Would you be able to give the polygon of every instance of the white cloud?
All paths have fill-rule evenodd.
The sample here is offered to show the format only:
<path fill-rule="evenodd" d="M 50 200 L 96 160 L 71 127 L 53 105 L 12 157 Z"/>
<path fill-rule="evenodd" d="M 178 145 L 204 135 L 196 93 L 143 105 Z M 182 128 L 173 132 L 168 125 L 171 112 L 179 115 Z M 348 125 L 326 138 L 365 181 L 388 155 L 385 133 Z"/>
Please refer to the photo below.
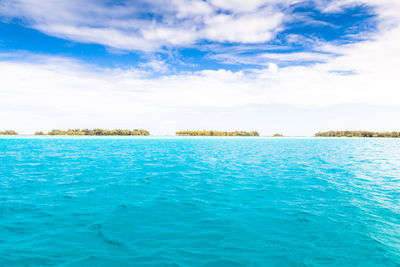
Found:
<path fill-rule="evenodd" d="M 265 42 L 271 40 L 274 36 L 275 31 L 278 31 L 279 26 L 282 22 L 283 17 L 283 13 L 274 13 L 270 11 L 265 11 L 261 12 L 258 12 L 254 14 L 248 14 L 235 17 L 234 15 L 220 14 L 206 20 L 206 26 L 205 33 L 206 39 L 222 42 L 228 41 L 229 42 L 256 43 Z"/>
<path fill-rule="evenodd" d="M 215 6 L 221 9 L 226 10 L 233 11 L 238 13 L 245 12 L 252 12 L 258 10 L 261 6 L 265 5 L 269 2 L 268 1 L 262 0 L 249 0 L 245 1 L 239 0 L 210 0 L 211 3 Z"/>
<path fill-rule="evenodd" d="M 184 30 L 172 28 L 160 27 L 156 27 L 148 29 L 142 30 L 142 35 L 144 39 L 156 44 L 164 42 L 166 44 L 170 44 L 180 46 L 184 45 L 188 45 L 192 43 L 196 40 L 197 36 L 195 29 L 184 29 Z"/>
<path fill-rule="evenodd" d="M 199 16 L 203 16 L 212 15 L 214 12 L 213 8 L 206 2 L 205 2 L 201 0 L 173 0 L 172 2 L 177 11 L 176 16 L 179 18 L 193 18 Z"/>
<path fill-rule="evenodd" d="M 400 28 L 396 27 L 376 36 L 375 40 L 367 41 L 341 47 L 329 48 L 342 56 L 326 58 L 327 62 L 308 66 L 291 66 L 278 68 L 275 64 L 269 64 L 266 68 L 233 72 L 228 70 L 188 72 L 149 78 L 141 69 L 122 70 L 118 69 L 100 69 L 65 59 L 57 59 L 53 58 L 33 59 L 25 56 L 25 61 L 4 57 L 0 64 L 0 70 L 2 81 L 0 105 L 5 111 L 12 108 L 15 104 L 35 106 L 39 109 L 46 107 L 65 111 L 105 113 L 132 112 L 140 112 L 151 109 L 161 110 L 171 108 L 194 107 L 235 107 L 259 104 L 279 103 L 300 106 L 324 106 L 337 104 L 358 103 L 399 106 L 400 93 L 398 87 L 400 80 L 397 71 L 400 67 L 400 50 L 398 44 L 400 40 Z M 161 60 L 149 61 L 148 67 L 161 71 L 166 69 Z M 297 55 L 292 56 L 303 58 L 309 56 L 303 54 Z M 349 72 L 353 75 L 342 75 L 341 72 Z M 13 99 L 12 104 L 8 99 Z M 41 63 L 29 63 L 33 61 Z"/>
<path fill-rule="evenodd" d="M 27 0 L 3 0 L 0 4 L 0 16 L 8 18 L 16 17 L 21 19 L 27 27 L 33 28 L 50 35 L 79 42 L 100 44 L 118 49 L 148 51 L 155 51 L 167 46 L 188 46 L 202 40 L 247 43 L 256 43 L 270 40 L 280 28 L 284 15 L 276 5 L 283 3 L 287 4 L 287 0 L 277 0 L 227 1 L 215 0 L 211 1 L 191 0 L 172 0 L 140 1 L 135 4 L 129 1 L 119 5 L 111 5 L 104 1 L 89 0 L 85 1 L 72 0 L 68 1 L 53 1 L 45 0 L 41 1 Z M 144 11 L 149 12 L 152 16 L 143 13 Z M 228 14 L 220 13 L 221 11 L 230 13 Z"/>
<path fill-rule="evenodd" d="M 151 71 L 151 73 L 159 73 L 157 74 L 163 73 L 167 73 L 169 70 L 169 66 L 165 61 L 155 58 L 156 59 L 152 59 L 147 62 L 143 63 L 140 63 L 139 66 L 142 69 Z"/>
<path fill-rule="evenodd" d="M 296 66 L 280 67 L 270 63 L 263 69 L 244 70 L 235 72 L 226 70 L 208 70 L 155 77 L 140 69 L 123 70 L 119 69 L 103 69 L 68 59 L 28 55 L 2 54 L 0 62 L 0 72 L 2 83 L 0 89 L 0 114 L 14 114 L 10 117 L 0 116 L 3 125 L 7 125 L 14 121 L 22 122 L 27 117 L 40 117 L 40 121 L 36 121 L 42 128 L 63 127 L 75 127 L 74 121 L 84 120 L 80 125 L 98 121 L 97 127 L 111 127 L 118 118 L 126 118 L 123 125 L 130 121 L 140 122 L 146 125 L 146 121 L 154 123 L 155 117 L 148 114 L 168 114 L 185 110 L 184 114 L 189 114 L 188 110 L 205 111 L 214 108 L 233 108 L 237 110 L 244 110 L 249 106 L 280 104 L 299 107 L 323 108 L 334 105 L 353 104 L 378 105 L 384 107 L 400 107 L 400 92 L 398 88 L 400 78 L 397 72 L 400 67 L 400 27 L 395 27 L 375 36 L 374 40 L 365 41 L 347 46 L 323 48 L 328 51 L 338 53 L 342 56 L 328 58 L 327 62 L 308 66 Z M 148 65 L 143 67 L 165 70 L 162 60 L 155 59 L 149 61 Z M 209 115 L 196 115 L 199 125 L 208 125 Z M 69 124 L 63 124 L 61 120 L 53 119 L 71 116 Z M 158 121 L 160 127 L 156 132 L 163 133 L 163 123 Z M 247 125 L 245 121 L 236 120 L 236 125 Z M 352 75 L 341 75 L 347 71 Z M 380 125 L 377 120 L 374 125 Z"/>
<path fill-rule="evenodd" d="M 304 63 L 308 63 L 325 62 L 331 59 L 336 56 L 335 54 L 326 52 L 325 53 L 317 52 L 303 52 L 281 53 L 264 53 L 250 54 L 250 55 L 225 52 L 226 53 L 218 53 L 214 55 L 210 55 L 209 58 L 214 59 L 220 62 L 227 64 L 234 64 L 232 65 L 241 64 L 256 65 L 263 66 L 267 66 L 271 63 L 289 63 L 292 65 L 304 65 Z"/>

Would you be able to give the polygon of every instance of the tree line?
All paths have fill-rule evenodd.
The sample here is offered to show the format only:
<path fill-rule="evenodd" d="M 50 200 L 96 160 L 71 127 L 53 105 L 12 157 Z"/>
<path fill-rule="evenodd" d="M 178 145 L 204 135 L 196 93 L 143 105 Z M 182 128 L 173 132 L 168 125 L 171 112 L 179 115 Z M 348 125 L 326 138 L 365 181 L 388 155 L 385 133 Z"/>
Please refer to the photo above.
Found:
<path fill-rule="evenodd" d="M 0 131 L 0 135 L 17 135 L 19 134 L 15 131 L 11 130 L 6 130 L 4 131 Z"/>
<path fill-rule="evenodd" d="M 46 133 L 40 131 L 35 133 L 35 135 L 60 135 L 83 136 L 148 136 L 150 135 L 149 131 L 141 129 L 128 130 L 126 129 L 116 129 L 112 130 L 100 129 L 70 129 L 68 130 L 53 130 Z M 326 131 L 316 133 L 314 137 L 349 137 L 372 138 L 400 138 L 400 131 L 386 132 L 362 131 Z M 200 131 L 180 131 L 176 132 L 176 135 L 181 136 L 259 136 L 258 131 L 223 131 L 204 130 Z M 11 130 L 0 131 L 0 135 L 18 135 L 18 132 Z M 278 137 L 283 136 L 280 134 L 275 134 L 274 137 Z"/>
<path fill-rule="evenodd" d="M 176 132 L 176 135 L 181 136 L 259 136 L 259 133 L 256 131 L 235 131 L 231 132 L 223 131 L 204 130 L 202 130 L 204 131 L 180 131 Z"/>
<path fill-rule="evenodd" d="M 49 133 L 40 132 L 36 132 L 35 135 L 62 135 L 83 136 L 148 136 L 150 135 L 149 131 L 140 129 L 129 130 L 125 129 L 105 130 L 107 129 L 70 129 L 68 130 L 54 130 L 47 132 Z"/>
<path fill-rule="evenodd" d="M 317 137 L 349 137 L 378 138 L 400 138 L 400 132 L 384 132 L 364 131 L 328 131 L 324 132 L 319 132 L 314 135 Z"/>

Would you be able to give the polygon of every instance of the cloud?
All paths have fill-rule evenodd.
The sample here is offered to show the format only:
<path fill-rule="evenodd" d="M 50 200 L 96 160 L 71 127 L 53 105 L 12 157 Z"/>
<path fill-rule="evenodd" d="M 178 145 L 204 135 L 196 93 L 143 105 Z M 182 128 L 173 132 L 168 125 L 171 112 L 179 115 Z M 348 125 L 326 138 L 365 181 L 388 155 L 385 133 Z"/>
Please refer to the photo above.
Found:
<path fill-rule="evenodd" d="M 338 56 L 327 57 L 324 62 L 310 65 L 286 66 L 281 67 L 266 60 L 263 68 L 234 71 L 221 69 L 179 73 L 153 76 L 154 70 L 162 74 L 166 69 L 165 62 L 157 58 L 152 59 L 138 67 L 129 69 L 103 68 L 67 58 L 33 55 L 25 53 L 0 54 L 0 69 L 2 84 L 0 91 L 0 114 L 12 114 L 12 121 L 24 121 L 28 118 L 41 118 L 36 120 L 40 127 L 76 127 L 73 121 L 85 120 L 78 125 L 86 125 L 92 121 L 97 121 L 96 127 L 111 125 L 120 118 L 125 118 L 124 123 L 114 125 L 125 125 L 129 121 L 145 123 L 156 120 L 157 114 L 186 114 L 190 117 L 190 110 L 199 112 L 196 117 L 201 125 L 206 125 L 209 118 L 199 115 L 202 111 L 207 114 L 207 110 L 219 108 L 245 111 L 249 107 L 253 107 L 277 104 L 295 107 L 321 109 L 335 105 L 356 104 L 376 105 L 383 107 L 399 107 L 400 92 L 398 86 L 400 79 L 397 71 L 400 67 L 400 27 L 392 27 L 374 36 L 374 39 L 341 46 L 328 45 L 320 48 L 328 53 L 334 53 Z M 293 54 L 290 56 L 302 59 L 314 55 Z M 62 124 L 62 118 L 70 116 L 69 126 Z M 10 123 L 10 117 L 0 116 L 4 124 Z M 236 125 L 246 125 L 245 121 L 236 121 Z"/>
<path fill-rule="evenodd" d="M 172 3 L 176 11 L 176 14 L 177 18 L 191 18 L 201 16 L 206 16 L 211 15 L 214 13 L 214 9 L 206 2 L 199 0 L 173 0 Z"/>
<path fill-rule="evenodd" d="M 111 4 L 105 0 L 97 1 L 93 0 L 81 1 L 76 0 L 64 1 L 53 1 L 45 0 L 41 1 L 27 0 L 3 0 L 0 4 L 0 16 L 4 18 L 19 18 L 25 26 L 38 30 L 46 34 L 74 41 L 86 43 L 94 43 L 118 49 L 142 51 L 146 52 L 159 50 L 165 47 L 181 47 L 193 45 L 204 40 L 208 41 L 242 43 L 257 43 L 271 40 L 280 29 L 284 14 L 282 10 L 278 5 L 287 4 L 285 0 L 253 0 L 248 2 L 215 0 L 211 1 L 189 0 L 128 1 L 118 4 Z"/>
<path fill-rule="evenodd" d="M 321 62 L 325 62 L 337 55 L 332 53 L 310 52 L 303 52 L 281 53 L 260 53 L 248 55 L 249 54 L 235 53 L 231 53 L 227 52 L 225 53 L 219 53 L 209 56 L 209 58 L 214 59 L 225 64 L 230 64 L 234 65 L 241 64 L 251 65 L 268 66 L 272 63 L 277 64 L 303 65 L 307 63 L 309 64 L 314 63 Z"/>
<path fill-rule="evenodd" d="M 148 110 L 190 107 L 236 107 L 277 103 L 298 106 L 311 106 L 318 107 L 338 104 L 359 103 L 392 106 L 399 106 L 400 93 L 397 86 L 400 82 L 397 72 L 400 67 L 400 27 L 396 27 L 379 34 L 374 39 L 343 46 L 327 46 L 322 48 L 327 52 L 339 55 L 323 58 L 326 62 L 303 66 L 288 66 L 282 67 L 269 63 L 260 69 L 247 69 L 239 71 L 219 70 L 207 70 L 191 72 L 182 72 L 154 77 L 142 69 L 148 68 L 161 73 L 166 70 L 165 62 L 156 58 L 139 67 L 126 70 L 101 68 L 64 58 L 23 56 L 23 59 L 3 55 L 0 64 L 0 73 L 2 73 L 2 84 L 0 105 L 5 111 L 13 108 L 16 104 L 34 106 L 39 110 L 44 107 L 71 112 L 92 112 L 96 113 L 141 112 Z M 315 56 L 300 53 L 288 55 L 265 54 L 266 63 L 275 57 L 291 57 L 286 60 L 304 59 Z M 9 99 L 14 99 L 11 105 Z"/>
<path fill-rule="evenodd" d="M 256 43 L 265 42 L 271 40 L 279 29 L 279 25 L 282 23 L 283 17 L 283 13 L 275 13 L 269 10 L 267 10 L 254 14 L 248 14 L 236 17 L 232 15 L 220 14 L 206 20 L 205 22 L 207 26 L 205 32 L 206 39 L 221 42 L 225 42 Z"/>
<path fill-rule="evenodd" d="M 396 86 L 399 82 L 396 70 L 400 69 L 400 52 L 398 46 L 400 42 L 400 29 L 399 25 L 400 3 L 390 0 L 384 4 L 374 0 L 363 0 L 362 3 L 378 5 L 381 30 L 368 40 L 346 45 L 337 45 L 326 43 L 319 43 L 318 51 L 289 53 L 266 52 L 242 58 L 240 54 L 218 53 L 213 57 L 223 60 L 248 64 L 255 63 L 265 67 L 240 71 L 218 70 L 207 70 L 195 72 L 183 72 L 167 76 L 167 65 L 162 60 L 157 58 L 130 70 L 104 69 L 63 58 L 63 64 L 54 64 L 54 58 L 46 57 L 41 59 L 29 57 L 25 60 L 2 57 L 1 72 L 4 77 L 2 93 L 12 92 L 23 102 L 31 97 L 38 98 L 34 105 L 41 106 L 53 105 L 59 108 L 71 108 L 78 101 L 84 102 L 89 101 L 86 94 L 95 95 L 100 102 L 115 103 L 115 111 L 123 108 L 130 110 L 129 106 L 120 103 L 137 103 L 136 107 L 151 108 L 193 106 L 241 106 L 257 104 L 279 103 L 293 105 L 316 106 L 351 103 L 364 103 L 382 105 L 397 105 L 398 90 Z M 147 23 L 139 19 L 126 19 L 117 30 L 119 17 L 126 18 L 141 11 L 135 6 L 115 6 L 108 8 L 93 1 L 85 1 L 85 8 L 79 8 L 77 0 L 64 1 L 58 6 L 52 1 L 17 0 L 12 2 L 2 1 L 1 11 L 9 10 L 15 16 L 20 13 L 28 13 L 33 26 L 52 33 L 68 35 L 72 39 L 79 39 L 89 42 L 98 42 L 119 48 L 144 47 L 155 50 L 166 39 L 173 44 L 190 43 L 198 37 L 195 30 L 184 30 L 194 26 L 185 20 L 180 23 L 186 27 L 176 29 L 172 27 L 176 20 L 168 21 L 166 17 L 162 19 L 162 28 L 157 20 Z M 215 7 L 234 10 L 224 1 L 199 2 L 192 0 L 189 6 L 177 11 L 175 6 L 183 6 L 183 0 L 174 0 L 170 11 L 164 9 L 161 13 L 180 12 L 181 16 L 200 16 L 203 20 L 202 33 L 210 39 L 255 43 L 270 38 L 269 34 L 280 24 L 282 13 L 273 13 L 267 4 L 275 1 L 253 1 L 240 13 L 216 14 Z M 325 5 L 325 11 L 330 12 L 361 1 L 344 0 Z M 320 62 L 315 64 L 278 67 L 274 63 L 285 61 L 309 61 Z M 166 74 L 162 76 L 148 77 L 148 70 Z M 126 29 L 135 29 L 139 30 L 131 36 L 122 33 Z M 107 27 L 101 18 L 111 17 Z M 98 16 L 83 16 L 88 12 L 93 12 Z M 50 5 L 55 12 L 44 12 Z M 40 101 L 49 98 L 53 101 Z M 57 98 L 58 94 L 66 97 Z M 102 27 L 95 28 L 96 23 Z M 286 1 L 276 1 L 281 4 Z M 252 56 L 254 61 L 248 61 Z"/>
<path fill-rule="evenodd" d="M 262 6 L 267 4 L 267 2 L 263 0 L 250 0 L 246 1 L 236 0 L 211 0 L 210 3 L 220 9 L 227 10 L 239 13 L 242 12 L 252 12 L 257 10 Z"/>
<path fill-rule="evenodd" d="M 139 64 L 139 68 L 151 71 L 151 73 L 159 73 L 157 74 L 163 73 L 167 73 L 169 70 L 169 66 L 165 61 L 155 58 L 152 59 L 148 61 Z"/>

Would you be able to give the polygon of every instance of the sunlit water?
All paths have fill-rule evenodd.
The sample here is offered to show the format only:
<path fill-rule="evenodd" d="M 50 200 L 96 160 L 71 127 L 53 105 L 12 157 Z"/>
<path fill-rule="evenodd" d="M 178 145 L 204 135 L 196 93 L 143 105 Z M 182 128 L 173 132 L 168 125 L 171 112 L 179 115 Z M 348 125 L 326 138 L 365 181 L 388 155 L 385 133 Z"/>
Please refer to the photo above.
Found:
<path fill-rule="evenodd" d="M 0 138 L 0 266 L 36 266 L 51 265 L 74 266 L 127 266 L 131 265 L 180 266 L 400 266 L 400 139 L 376 139 L 204 138 L 43 138 Z"/>

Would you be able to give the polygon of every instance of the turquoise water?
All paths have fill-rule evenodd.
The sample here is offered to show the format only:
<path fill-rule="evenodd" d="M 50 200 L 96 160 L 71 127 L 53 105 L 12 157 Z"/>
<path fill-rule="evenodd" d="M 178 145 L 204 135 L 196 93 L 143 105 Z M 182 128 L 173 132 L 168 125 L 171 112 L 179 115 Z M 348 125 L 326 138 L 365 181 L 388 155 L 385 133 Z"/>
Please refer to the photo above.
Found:
<path fill-rule="evenodd" d="M 43 138 L 0 138 L 0 266 L 39 266 L 50 265 L 73 266 L 275 266 L 400 266 L 400 139 L 381 139 L 199 138 Z"/>

